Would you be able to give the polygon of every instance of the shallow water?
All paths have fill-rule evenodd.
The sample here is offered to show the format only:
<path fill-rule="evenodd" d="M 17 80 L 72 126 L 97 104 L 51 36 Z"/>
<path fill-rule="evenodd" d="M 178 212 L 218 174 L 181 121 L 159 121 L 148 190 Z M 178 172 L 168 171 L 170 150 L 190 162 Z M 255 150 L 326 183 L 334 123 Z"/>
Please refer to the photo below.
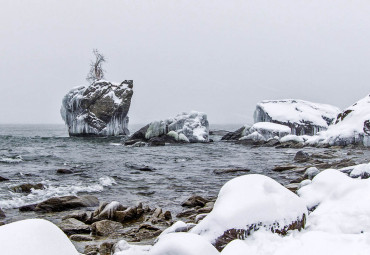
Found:
<path fill-rule="evenodd" d="M 180 206 L 181 202 L 191 195 L 196 194 L 203 196 L 216 196 L 222 185 L 227 181 L 235 177 L 246 173 L 215 174 L 213 170 L 220 169 L 247 168 L 252 170 L 248 174 L 258 173 L 268 175 L 283 184 L 287 184 L 301 175 L 295 171 L 273 172 L 273 168 L 280 165 L 295 164 L 293 159 L 297 149 L 278 149 L 266 147 L 255 147 L 240 145 L 228 142 L 221 142 L 219 136 L 213 136 L 215 143 L 203 144 L 192 144 L 170 145 L 163 147 L 127 147 L 121 144 L 121 138 L 69 138 L 64 125 L 0 125 L 0 175 L 11 180 L 0 183 L 0 206 L 5 212 L 7 216 L 5 223 L 31 217 L 41 217 L 53 219 L 53 215 L 29 213 L 19 213 L 17 207 L 42 201 L 54 196 L 91 194 L 97 196 L 102 201 L 110 201 L 115 200 L 121 202 L 125 205 L 133 205 L 140 201 L 153 206 L 159 206 L 176 213 L 181 210 Z M 10 187 L 23 183 L 41 183 L 46 186 L 46 190 L 36 190 L 29 194 L 15 193 L 11 191 Z M 369 158 L 370 152 L 366 149 L 363 154 L 355 154 L 352 158 L 359 163 Z M 132 165 L 146 165 L 156 169 L 152 171 L 141 171 L 133 169 Z M 72 169 L 75 173 L 61 175 L 56 173 L 56 169 Z M 212 126 L 211 129 L 223 129 L 234 130 L 239 126 Z M 334 153 L 340 158 L 346 158 L 348 150 L 338 150 Z M 328 149 L 304 148 L 308 152 L 321 152 Z M 136 125 L 133 130 L 141 127 Z"/>

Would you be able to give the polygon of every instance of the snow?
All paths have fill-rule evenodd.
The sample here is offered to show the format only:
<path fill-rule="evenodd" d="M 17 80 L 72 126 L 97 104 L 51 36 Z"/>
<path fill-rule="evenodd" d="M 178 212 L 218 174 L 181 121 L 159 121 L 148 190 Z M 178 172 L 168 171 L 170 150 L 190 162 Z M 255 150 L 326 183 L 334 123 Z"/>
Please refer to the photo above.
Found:
<path fill-rule="evenodd" d="M 212 243 L 227 230 L 232 229 L 245 229 L 252 224 L 257 224 L 261 222 L 269 228 L 275 223 L 279 223 L 280 226 L 286 226 L 297 220 L 302 218 L 303 214 L 307 214 L 307 210 L 304 201 L 296 195 L 272 179 L 266 176 L 255 174 L 241 176 L 228 181 L 221 189 L 212 211 L 196 226 L 190 231 L 203 236 Z"/>
<path fill-rule="evenodd" d="M 132 245 L 128 243 L 128 242 L 124 240 L 121 240 L 117 243 L 116 243 L 113 249 L 114 253 L 114 255 L 147 255 L 152 246 L 148 245 Z"/>
<path fill-rule="evenodd" d="M 370 163 L 368 164 L 362 164 L 355 166 L 354 167 L 352 171 L 350 173 L 350 177 L 354 178 L 363 177 L 367 176 L 368 178 L 370 175 Z"/>
<path fill-rule="evenodd" d="M 153 247 L 149 252 L 148 255 L 198 255 L 202 254 L 213 255 L 220 255 L 216 248 L 203 237 L 195 234 L 189 233 L 171 233 L 162 237 Z"/>
<path fill-rule="evenodd" d="M 320 174 L 320 171 L 315 167 L 310 167 L 308 168 L 307 168 L 304 174 L 305 178 L 306 176 L 307 178 L 312 180 L 319 172 Z"/>
<path fill-rule="evenodd" d="M 148 139 L 166 134 L 183 141 L 188 142 L 208 142 L 209 138 L 209 125 L 206 114 L 200 112 L 192 111 L 189 113 L 184 112 L 179 114 L 173 118 L 169 118 L 164 120 L 151 122 L 145 135 L 145 138 Z"/>
<path fill-rule="evenodd" d="M 257 106 L 254 115 L 254 122 L 273 122 L 287 123 L 305 126 L 308 124 L 314 126 L 314 134 L 319 131 L 327 129 L 331 121 L 335 119 L 338 113 L 340 113 L 340 109 L 331 105 L 315 103 L 303 100 L 289 99 L 283 100 L 265 100 L 257 104 Z M 292 133 L 297 135 L 295 128 L 293 128 Z M 299 133 L 299 135 L 303 135 L 305 133 Z"/>
<path fill-rule="evenodd" d="M 242 133 L 243 136 L 239 139 L 242 140 L 266 141 L 269 139 L 277 137 L 278 138 L 283 137 L 291 133 L 291 129 L 287 126 L 269 122 L 260 122 L 256 123 L 250 127 L 245 127 L 245 128 Z"/>
<path fill-rule="evenodd" d="M 78 255 L 78 253 L 66 235 L 56 226 L 52 223 L 48 221 L 40 219 L 31 219 L 27 220 L 24 220 L 4 225 L 0 227 L 0 232 L 1 254 L 14 255 L 34 254 L 41 255 Z"/>
<path fill-rule="evenodd" d="M 285 136 L 281 138 L 280 137 L 280 142 L 282 143 L 289 142 L 304 143 L 306 139 L 305 138 L 306 136 L 305 135 L 301 136 L 293 135 L 289 135 Z"/>
<path fill-rule="evenodd" d="M 370 146 L 370 139 L 368 134 L 364 133 L 364 123 L 366 120 L 370 120 L 370 95 L 368 95 L 343 111 L 343 113 L 348 112 L 350 113 L 342 120 L 341 118 L 337 119 L 336 123 L 332 125 L 325 131 L 320 132 L 317 136 L 311 138 L 307 143 L 312 145 L 313 144 L 317 144 L 324 143 L 332 145 L 341 145 L 354 144 L 359 143 L 365 146 Z"/>

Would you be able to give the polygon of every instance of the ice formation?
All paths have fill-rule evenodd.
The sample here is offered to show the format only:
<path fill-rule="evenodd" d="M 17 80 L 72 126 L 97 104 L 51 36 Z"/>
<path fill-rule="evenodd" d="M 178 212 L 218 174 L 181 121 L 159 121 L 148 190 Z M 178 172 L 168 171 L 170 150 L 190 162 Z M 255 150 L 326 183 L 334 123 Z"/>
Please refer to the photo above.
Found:
<path fill-rule="evenodd" d="M 77 87 L 73 89 L 63 98 L 61 110 L 62 117 L 68 127 L 70 136 L 104 136 L 129 135 L 128 127 L 128 113 L 133 93 L 133 80 L 126 80 L 119 84 L 108 82 L 109 81 L 99 80 L 88 86 Z"/>
<path fill-rule="evenodd" d="M 313 137 L 306 142 L 309 144 L 319 144 L 325 143 L 331 145 L 338 145 L 342 146 L 350 144 L 362 144 L 368 148 L 370 145 L 370 95 L 367 95 L 366 97 L 360 100 L 340 113 L 336 119 L 334 124 L 329 127 L 326 131 L 320 132 L 317 136 Z"/>
<path fill-rule="evenodd" d="M 183 142 L 209 142 L 209 124 L 205 113 L 194 111 L 189 112 L 191 113 L 182 112 L 184 113 L 179 114 L 173 118 L 169 118 L 164 120 L 156 121 L 152 122 L 138 131 L 129 138 L 131 139 L 139 139 L 147 141 L 153 138 L 160 137 L 169 137 L 176 141 Z"/>
<path fill-rule="evenodd" d="M 254 114 L 254 119 L 255 123 L 260 122 L 272 122 L 285 125 L 291 127 L 292 134 L 297 135 L 314 135 L 318 132 L 327 129 L 329 125 L 331 125 L 340 112 L 340 109 L 331 105 L 314 103 L 301 100 L 288 99 L 284 100 L 265 100 L 257 104 Z"/>
<path fill-rule="evenodd" d="M 257 122 L 259 123 L 255 123 L 252 127 L 246 127 L 242 133 L 242 138 L 241 136 L 240 140 L 246 140 L 248 139 L 256 141 L 266 141 L 269 139 L 276 137 L 280 138 L 290 134 L 291 133 L 291 129 L 287 126 L 269 122 Z"/>

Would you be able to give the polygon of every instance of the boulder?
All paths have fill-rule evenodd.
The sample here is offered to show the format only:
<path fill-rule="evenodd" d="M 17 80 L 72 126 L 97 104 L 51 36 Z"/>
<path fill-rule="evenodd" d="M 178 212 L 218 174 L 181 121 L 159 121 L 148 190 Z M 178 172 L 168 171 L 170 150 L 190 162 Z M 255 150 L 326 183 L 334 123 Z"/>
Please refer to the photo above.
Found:
<path fill-rule="evenodd" d="M 121 84 L 117 84 L 101 80 L 95 82 L 88 86 L 77 87 L 71 90 L 63 99 L 61 110 L 62 117 L 68 127 L 69 136 L 105 136 L 126 135 L 130 134 L 127 128 L 128 124 L 128 113 L 130 106 L 133 93 L 133 80 L 124 80 Z"/>
<path fill-rule="evenodd" d="M 197 225 L 189 232 L 201 235 L 213 244 L 218 250 L 222 250 L 228 243 L 235 239 L 245 239 L 254 231 L 261 229 L 267 230 L 284 235 L 290 230 L 301 229 L 305 227 L 305 220 L 308 214 L 305 201 L 272 179 L 266 176 L 255 174 L 251 174 L 235 178 L 226 183 L 221 189 L 212 211 Z"/>
<path fill-rule="evenodd" d="M 303 151 L 298 151 L 295 156 L 294 159 L 295 161 L 300 162 L 305 162 L 309 160 L 310 158 L 309 154 Z"/>
<path fill-rule="evenodd" d="M 246 140 L 248 139 L 256 141 L 267 141 L 270 139 L 277 138 L 281 138 L 291 133 L 291 129 L 287 126 L 269 122 L 258 122 L 253 125 L 249 128 L 247 128 L 243 131 L 242 136 L 239 140 Z"/>
<path fill-rule="evenodd" d="M 311 180 L 319 173 L 321 172 L 315 167 L 310 167 L 308 168 L 307 169 L 304 174 L 304 178 L 310 179 Z"/>
<path fill-rule="evenodd" d="M 192 196 L 182 203 L 181 206 L 186 207 L 191 207 L 189 208 L 200 206 L 200 207 L 204 207 L 207 202 L 209 202 L 208 200 L 200 196 L 195 195 L 193 196 Z"/>
<path fill-rule="evenodd" d="M 56 212 L 79 208 L 82 207 L 91 207 L 100 205 L 98 200 L 95 196 L 87 195 L 85 196 L 78 197 L 74 196 L 70 196 L 56 197 L 48 199 L 36 205 L 35 210 L 35 211 L 44 212 Z"/>
<path fill-rule="evenodd" d="M 124 229 L 121 223 L 115 221 L 107 220 L 101 220 L 103 221 L 98 221 L 92 224 L 91 226 L 91 230 L 94 235 L 101 236 L 108 236 L 112 234 L 116 234 L 123 233 L 124 231 Z"/>
<path fill-rule="evenodd" d="M 22 184 L 11 187 L 11 188 L 14 192 L 21 193 L 31 193 L 32 189 L 37 190 L 45 189 L 45 187 L 44 185 L 40 183 L 36 184 L 24 183 L 26 184 Z"/>
<path fill-rule="evenodd" d="M 142 141 L 149 142 L 153 146 L 160 146 L 166 143 L 185 143 L 189 142 L 193 143 L 198 142 L 209 142 L 209 125 L 206 114 L 199 112 L 193 111 L 189 113 L 183 113 L 179 114 L 173 118 L 157 121 L 152 122 L 133 134 L 125 144 L 130 145 L 134 144 L 138 141 Z"/>
<path fill-rule="evenodd" d="M 251 127 L 249 126 L 244 126 L 235 131 L 234 132 L 230 132 L 224 135 L 221 139 L 222 140 L 227 140 L 225 141 L 231 140 L 231 141 L 235 140 L 239 140 L 242 136 L 243 132 L 245 129 Z"/>
<path fill-rule="evenodd" d="M 7 181 L 10 179 L 0 176 L 0 182 Z"/>
<path fill-rule="evenodd" d="M 0 219 L 2 219 L 6 217 L 6 216 L 2 209 L 0 207 Z"/>
<path fill-rule="evenodd" d="M 86 234 L 90 233 L 90 226 L 78 220 L 73 218 L 69 218 L 69 219 L 62 220 L 62 222 L 58 224 L 58 226 L 62 231 L 68 235 L 81 234 Z"/>
<path fill-rule="evenodd" d="M 293 135 L 314 135 L 318 132 L 326 129 L 335 121 L 336 117 L 340 112 L 339 108 L 329 105 L 310 102 L 308 101 L 292 99 L 288 99 L 284 100 L 265 100 L 257 104 L 254 114 L 254 119 L 255 123 L 260 122 L 271 122 L 284 125 L 290 127 Z"/>

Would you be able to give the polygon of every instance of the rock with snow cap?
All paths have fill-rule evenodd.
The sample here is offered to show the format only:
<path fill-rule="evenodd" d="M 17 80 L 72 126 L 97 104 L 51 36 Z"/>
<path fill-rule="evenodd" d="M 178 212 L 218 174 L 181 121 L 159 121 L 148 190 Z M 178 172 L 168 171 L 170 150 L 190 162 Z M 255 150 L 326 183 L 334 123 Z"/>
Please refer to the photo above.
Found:
<path fill-rule="evenodd" d="M 125 80 L 120 84 L 116 84 L 106 81 L 101 80 L 95 82 L 88 86 L 77 87 L 71 90 L 63 99 L 61 110 L 61 114 L 68 128 L 69 136 L 102 136 L 129 135 L 128 127 L 128 113 L 130 106 L 133 93 L 133 80 Z"/>

